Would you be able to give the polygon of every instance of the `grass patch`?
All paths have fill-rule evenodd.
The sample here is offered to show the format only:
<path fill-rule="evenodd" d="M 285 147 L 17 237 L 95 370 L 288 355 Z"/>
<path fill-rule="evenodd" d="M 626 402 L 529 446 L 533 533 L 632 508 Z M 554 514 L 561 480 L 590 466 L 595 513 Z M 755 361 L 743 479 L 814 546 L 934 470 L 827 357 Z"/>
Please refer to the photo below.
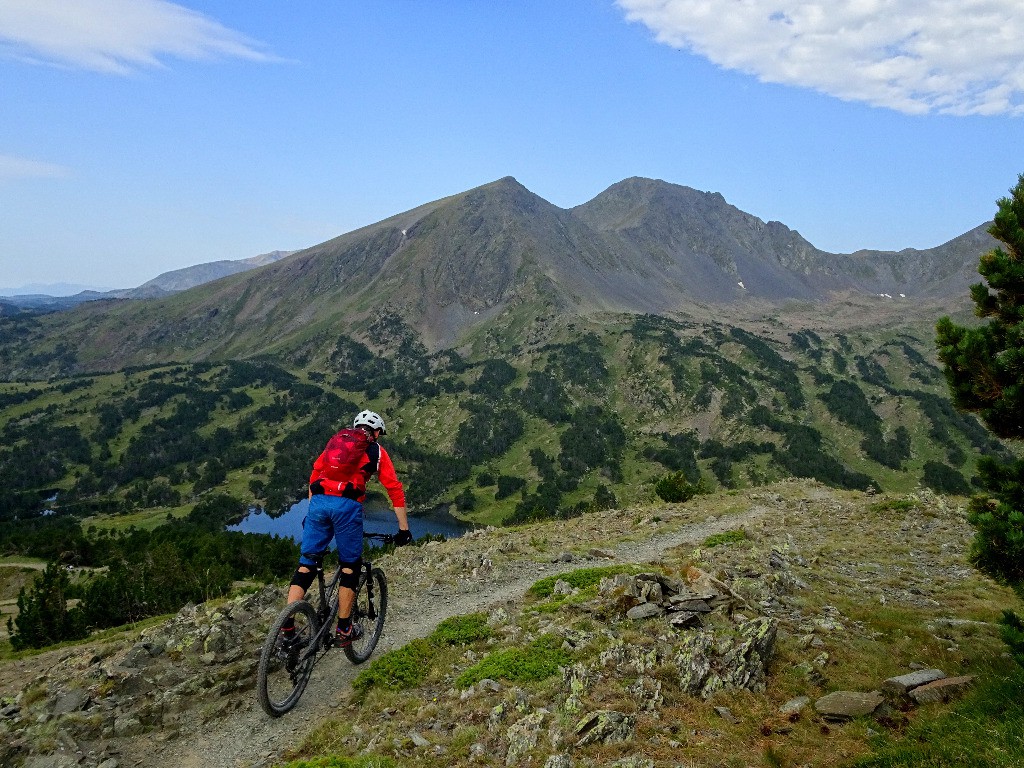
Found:
<path fill-rule="evenodd" d="M 722 545 L 727 545 L 744 541 L 747 539 L 746 532 L 741 529 L 737 529 L 714 534 L 706 538 L 703 543 L 703 547 L 707 548 L 711 548 Z"/>
<path fill-rule="evenodd" d="M 878 513 L 885 512 L 905 513 L 909 512 L 918 506 L 918 502 L 911 499 L 902 498 L 900 499 L 888 499 L 871 504 L 869 508 L 872 512 Z"/>
<path fill-rule="evenodd" d="M 973 691 L 958 703 L 942 710 L 937 716 L 917 723 L 900 739 L 882 735 L 872 742 L 873 754 L 860 758 L 852 764 L 857 768 L 917 768 L 935 766 L 973 766 L 991 768 L 1014 768 L 1024 764 L 1024 696 L 1024 670 L 1018 667 L 1005 674 L 981 679 Z"/>
<path fill-rule="evenodd" d="M 416 687 L 424 681 L 430 668 L 430 662 L 434 654 L 434 645 L 425 639 L 419 638 L 402 647 L 388 652 L 375 660 L 369 668 L 360 672 L 353 682 L 353 688 L 358 691 L 365 692 L 374 687 L 390 690 L 403 690 Z"/>
<path fill-rule="evenodd" d="M 490 654 L 482 660 L 459 675 L 455 682 L 458 687 L 465 688 L 483 679 L 501 679 L 513 682 L 527 682 L 543 680 L 558 672 L 559 667 L 568 665 L 572 660 L 571 656 L 561 648 L 561 639 L 553 635 L 544 635 L 525 647 L 515 647 L 501 650 Z"/>
<path fill-rule="evenodd" d="M 372 662 L 371 666 L 359 673 L 353 682 L 353 688 L 363 694 L 372 688 L 394 691 L 406 690 L 417 687 L 425 681 L 432 668 L 439 663 L 439 651 L 445 647 L 467 645 L 490 638 L 492 633 L 485 613 L 475 613 L 449 618 L 441 622 L 430 636 L 414 640 L 401 648 L 385 653 Z"/>
<path fill-rule="evenodd" d="M 492 635 L 492 631 L 487 622 L 487 616 L 484 612 L 448 618 L 441 622 L 431 635 L 431 639 L 440 644 L 453 645 L 465 645 L 481 640 L 486 640 Z"/>
<path fill-rule="evenodd" d="M 340 756 L 319 757 L 307 760 L 303 759 L 287 763 L 281 768 L 396 768 L 397 764 L 390 758 L 371 755 L 348 758 Z"/>
<path fill-rule="evenodd" d="M 584 589 L 596 585 L 604 578 L 621 573 L 634 573 L 640 570 L 636 565 L 616 565 L 601 567 L 580 569 L 557 575 L 546 577 L 534 583 L 528 590 L 529 595 L 539 598 L 549 598 L 553 593 L 554 586 L 560 579 L 575 588 Z"/>
<path fill-rule="evenodd" d="M 130 528 L 151 531 L 167 522 L 168 515 L 174 518 L 183 518 L 195 507 L 193 502 L 175 507 L 163 507 L 141 510 L 118 515 L 97 515 L 83 519 L 82 524 L 83 529 L 87 530 L 93 527 L 97 530 L 103 530 L 125 532 Z"/>

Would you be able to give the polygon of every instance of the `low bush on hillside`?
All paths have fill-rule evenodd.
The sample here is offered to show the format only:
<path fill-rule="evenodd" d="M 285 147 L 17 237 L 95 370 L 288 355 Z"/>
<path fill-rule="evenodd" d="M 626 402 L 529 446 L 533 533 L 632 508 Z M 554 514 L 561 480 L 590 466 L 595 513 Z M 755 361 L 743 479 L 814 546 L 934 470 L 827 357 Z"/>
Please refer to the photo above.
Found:
<path fill-rule="evenodd" d="M 550 597 L 553 593 L 554 585 L 559 581 L 563 581 L 575 588 L 582 589 L 597 585 L 602 579 L 621 573 L 632 573 L 637 571 L 637 566 L 625 565 L 610 566 L 579 569 L 562 574 L 545 577 L 534 583 L 528 590 L 528 594 L 534 597 L 543 599 Z"/>
<path fill-rule="evenodd" d="M 899 499 L 889 499 L 873 503 L 869 507 L 872 512 L 883 513 L 887 512 L 906 513 L 917 507 L 918 503 L 915 499 L 901 498 Z"/>
<path fill-rule="evenodd" d="M 353 683 L 353 689 L 364 693 L 373 688 L 396 691 L 418 687 L 427 678 L 438 657 L 438 652 L 445 647 L 469 645 L 490 638 L 491 632 L 485 613 L 475 613 L 447 618 L 441 622 L 431 635 L 426 638 L 416 639 L 402 647 L 388 652 L 376 658 L 368 668 L 360 672 Z"/>
<path fill-rule="evenodd" d="M 316 758 L 309 760 L 299 760 L 288 763 L 282 768 L 394 768 L 397 764 L 389 758 L 370 755 L 350 758 L 335 756 Z"/>
<path fill-rule="evenodd" d="M 464 645 L 480 640 L 485 640 L 491 636 L 492 632 L 485 613 L 476 613 L 452 617 L 441 622 L 431 636 L 438 642 L 450 645 Z"/>
<path fill-rule="evenodd" d="M 690 482 L 683 471 L 675 471 L 664 476 L 656 482 L 654 489 L 658 496 L 663 500 L 670 503 L 679 503 L 687 501 L 697 495 L 706 491 L 702 481 Z"/>
<path fill-rule="evenodd" d="M 465 688 L 484 679 L 506 680 L 512 682 L 526 682 L 543 680 L 557 673 L 560 666 L 567 666 L 572 662 L 572 656 L 561 648 L 563 641 L 560 637 L 552 635 L 544 635 L 526 647 L 513 647 L 493 652 L 457 677 L 455 682 L 458 687 Z"/>
<path fill-rule="evenodd" d="M 353 688 L 358 691 L 365 692 L 374 687 L 389 690 L 403 690 L 418 686 L 426 678 L 435 649 L 433 644 L 425 639 L 415 639 L 408 644 L 377 657 L 370 667 L 360 672 L 353 682 Z"/>
<path fill-rule="evenodd" d="M 706 548 L 713 548 L 718 546 L 731 544 L 745 541 L 747 538 L 746 532 L 741 529 L 726 531 L 720 533 L 711 535 L 704 540 L 703 545 Z"/>

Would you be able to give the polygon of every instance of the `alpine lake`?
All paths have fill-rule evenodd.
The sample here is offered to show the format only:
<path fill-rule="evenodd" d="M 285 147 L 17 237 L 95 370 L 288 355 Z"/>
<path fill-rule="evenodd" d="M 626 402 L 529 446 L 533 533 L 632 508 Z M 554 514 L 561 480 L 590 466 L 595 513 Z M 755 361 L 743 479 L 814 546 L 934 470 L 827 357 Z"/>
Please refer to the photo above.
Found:
<path fill-rule="evenodd" d="M 254 507 L 240 523 L 227 526 L 225 530 L 288 537 L 298 542 L 301 538 L 303 521 L 308 509 L 309 499 L 301 499 L 281 514 L 273 515 Z M 471 524 L 443 512 L 417 516 L 409 515 L 409 527 L 414 538 L 419 539 L 427 535 L 442 536 L 448 539 L 457 538 L 473 528 Z M 371 533 L 386 533 L 393 534 L 397 532 L 397 522 L 393 511 L 386 503 L 371 496 L 364 504 L 363 523 L 364 531 Z"/>

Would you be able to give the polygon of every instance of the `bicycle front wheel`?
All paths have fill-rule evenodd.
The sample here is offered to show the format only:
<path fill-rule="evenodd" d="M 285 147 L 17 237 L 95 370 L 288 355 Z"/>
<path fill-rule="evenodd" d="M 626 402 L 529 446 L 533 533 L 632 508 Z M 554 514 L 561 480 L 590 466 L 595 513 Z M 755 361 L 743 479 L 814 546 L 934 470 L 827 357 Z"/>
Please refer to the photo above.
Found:
<path fill-rule="evenodd" d="M 317 649 L 312 644 L 320 628 L 318 617 L 312 606 L 303 599 L 287 605 L 271 627 L 264 644 L 258 668 L 257 687 L 260 704 L 268 715 L 279 717 L 292 709 L 297 703 L 307 684 L 315 661 Z M 283 634 L 282 629 L 291 620 L 294 624 L 294 632 Z"/>
<path fill-rule="evenodd" d="M 352 612 L 353 624 L 358 625 L 363 633 L 349 645 L 344 647 L 345 654 L 353 663 L 358 664 L 368 660 L 379 640 L 384 626 L 388 597 L 386 577 L 380 568 L 372 568 L 368 578 L 365 573 L 361 577 Z"/>

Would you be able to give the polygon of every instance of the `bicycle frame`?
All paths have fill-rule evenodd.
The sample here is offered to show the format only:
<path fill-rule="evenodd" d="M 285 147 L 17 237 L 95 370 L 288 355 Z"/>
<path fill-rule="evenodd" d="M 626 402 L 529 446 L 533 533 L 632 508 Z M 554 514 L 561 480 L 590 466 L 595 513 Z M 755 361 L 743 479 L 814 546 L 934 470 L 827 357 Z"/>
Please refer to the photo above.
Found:
<path fill-rule="evenodd" d="M 313 668 L 335 644 L 333 628 L 339 605 L 339 582 L 342 577 L 341 563 L 330 580 L 325 578 L 322 553 L 306 560 L 314 568 L 315 592 L 311 582 L 305 599 L 291 602 L 280 613 L 266 635 L 257 670 L 257 694 L 263 710 L 273 717 L 281 717 L 296 705 L 307 685 Z M 367 556 L 359 570 L 351 615 L 354 630 L 339 644 L 352 664 L 361 664 L 369 659 L 381 637 L 387 612 L 388 587 L 385 575 Z M 385 534 L 364 534 L 365 538 L 392 542 L 395 537 Z M 284 637 L 287 626 L 295 633 L 290 639 Z M 301 621 L 303 629 L 296 633 L 296 620 Z M 318 627 L 314 635 L 307 637 L 313 627 Z"/>
<path fill-rule="evenodd" d="M 341 565 L 339 565 L 330 581 L 326 581 L 323 564 L 323 555 L 316 556 L 316 582 L 318 586 L 319 594 L 317 613 L 321 626 L 317 633 L 299 658 L 304 661 L 311 655 L 314 657 L 314 665 L 317 661 L 316 654 L 321 650 L 325 651 L 329 648 L 324 647 L 324 638 L 333 624 L 333 618 L 337 615 L 339 599 L 336 587 L 341 575 Z M 368 617 L 375 621 L 377 617 L 374 599 L 374 588 L 371 573 L 373 565 L 371 560 L 363 558 L 360 572 L 360 586 L 365 582 L 368 598 Z M 394 536 L 390 534 L 372 533 L 363 532 L 363 538 L 380 540 L 384 543 L 394 542 Z M 333 592 L 333 597 L 329 605 L 327 599 L 328 592 Z"/>

